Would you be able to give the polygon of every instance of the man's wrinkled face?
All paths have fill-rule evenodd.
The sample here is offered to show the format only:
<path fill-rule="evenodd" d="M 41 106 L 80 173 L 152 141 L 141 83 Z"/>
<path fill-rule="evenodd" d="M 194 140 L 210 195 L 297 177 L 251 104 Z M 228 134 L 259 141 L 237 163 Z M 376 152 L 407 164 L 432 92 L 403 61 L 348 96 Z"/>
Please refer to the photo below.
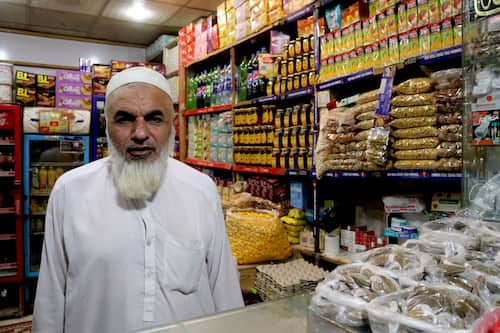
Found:
<path fill-rule="evenodd" d="M 156 87 L 148 84 L 130 84 L 119 88 L 109 96 L 106 107 L 108 136 L 117 150 L 127 162 L 140 161 L 155 162 L 162 152 L 166 150 L 172 128 L 172 122 L 173 106 L 171 100 L 163 91 Z"/>

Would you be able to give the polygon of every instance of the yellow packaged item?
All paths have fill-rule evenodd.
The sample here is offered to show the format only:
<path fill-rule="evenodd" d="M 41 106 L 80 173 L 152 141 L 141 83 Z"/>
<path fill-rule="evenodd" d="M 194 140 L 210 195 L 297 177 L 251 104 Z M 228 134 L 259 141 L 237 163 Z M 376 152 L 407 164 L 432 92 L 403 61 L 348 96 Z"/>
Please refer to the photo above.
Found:
<path fill-rule="evenodd" d="M 378 68 L 381 67 L 380 63 L 380 58 L 379 45 L 378 43 L 374 43 L 373 45 L 372 43 L 372 60 L 373 66 L 374 68 Z"/>
<path fill-rule="evenodd" d="M 394 168 L 402 170 L 433 170 L 437 169 L 437 168 L 439 164 L 437 161 L 431 160 L 399 160 L 394 163 Z"/>
<path fill-rule="evenodd" d="M 283 18 L 284 17 L 284 13 L 282 8 L 280 7 L 278 7 L 273 9 L 268 12 L 268 16 L 269 22 L 275 22 Z"/>
<path fill-rule="evenodd" d="M 380 39 L 377 21 L 376 17 L 372 17 L 370 18 L 369 19 L 369 26 L 370 32 L 369 32 L 371 41 L 368 41 L 373 43 L 379 40 Z"/>
<path fill-rule="evenodd" d="M 399 35 L 399 42 L 400 56 L 400 60 L 403 61 L 409 58 L 408 45 L 408 34 L 406 33 L 404 33 Z"/>
<path fill-rule="evenodd" d="M 454 46 L 453 31 L 451 20 L 451 19 L 445 19 L 441 24 L 441 32 L 442 48 L 448 48 Z"/>
<path fill-rule="evenodd" d="M 257 17 L 251 17 L 251 32 L 256 32 L 260 30 L 265 27 L 268 23 L 268 18 L 267 14 L 263 14 Z"/>
<path fill-rule="evenodd" d="M 226 11 L 227 11 L 234 8 L 233 1 L 234 0 L 226 0 L 225 3 Z"/>
<path fill-rule="evenodd" d="M 355 47 L 361 47 L 364 45 L 363 42 L 363 35 L 362 26 L 361 22 L 356 22 L 354 26 L 354 35 Z"/>
<path fill-rule="evenodd" d="M 362 22 L 362 29 L 363 41 L 363 45 L 371 44 L 372 42 L 370 36 L 369 19 L 363 19 Z"/>
<path fill-rule="evenodd" d="M 228 27 L 229 28 L 234 27 L 236 24 L 236 10 L 233 8 L 227 11 L 226 12 L 226 18 L 227 22 L 226 23 Z"/>
<path fill-rule="evenodd" d="M 435 148 L 441 141 L 436 137 L 425 137 L 427 138 L 407 139 L 398 139 L 392 144 L 392 148 L 396 149 L 407 150 L 420 149 L 431 148 Z"/>
<path fill-rule="evenodd" d="M 398 37 L 397 36 L 393 36 L 389 38 L 388 45 L 389 60 L 389 64 L 396 64 L 400 62 L 399 45 Z"/>
<path fill-rule="evenodd" d="M 419 31 L 419 46 L 420 54 L 425 54 L 430 52 L 430 31 L 428 27 L 421 27 Z"/>
<path fill-rule="evenodd" d="M 235 9 L 236 13 L 236 22 L 237 24 L 241 24 L 249 19 L 249 9 L 248 2 L 246 1 L 244 1 L 240 6 Z"/>
<path fill-rule="evenodd" d="M 379 62 L 380 67 L 384 67 L 389 65 L 389 58 L 388 47 L 388 43 L 387 39 L 384 39 L 379 42 L 379 50 L 380 64 Z"/>
<path fill-rule="evenodd" d="M 295 208 L 293 208 L 289 210 L 288 215 L 289 217 L 297 219 L 303 219 L 305 216 L 305 214 L 303 210 Z"/>
<path fill-rule="evenodd" d="M 429 0 L 417 0 L 418 14 L 418 27 L 426 26 L 430 23 L 429 8 Z"/>
<path fill-rule="evenodd" d="M 226 214 L 226 227 L 230 245 L 233 254 L 237 259 L 238 264 L 248 264 L 271 260 L 279 260 L 288 258 L 293 253 L 289 246 L 287 234 L 282 224 L 279 220 L 277 211 L 245 209 L 229 209 Z"/>
<path fill-rule="evenodd" d="M 435 83 L 432 78 L 424 77 L 419 78 L 415 78 L 407 80 L 403 82 L 396 86 L 394 90 L 399 94 L 408 95 L 412 95 L 426 93 L 433 90 Z"/>
<path fill-rule="evenodd" d="M 343 53 L 344 46 L 344 42 L 342 39 L 342 35 L 341 30 L 338 30 L 334 32 L 334 38 L 335 42 L 333 43 L 334 45 L 334 54 L 338 54 Z M 330 35 L 330 37 L 333 42 L 333 37 L 332 39 Z"/>
<path fill-rule="evenodd" d="M 387 26 L 386 16 L 384 12 L 383 12 L 379 14 L 378 13 L 377 18 L 378 34 L 379 38 L 383 39 L 388 37 L 387 33 L 387 29 L 386 24 Z"/>
<path fill-rule="evenodd" d="M 391 7 L 386 10 L 386 26 L 387 36 L 390 37 L 396 35 L 398 32 L 398 28 L 397 23 L 398 19 L 395 12 L 395 7 Z"/>
<path fill-rule="evenodd" d="M 441 28 L 440 24 L 432 24 L 430 28 L 430 47 L 431 51 L 435 51 L 441 49 L 442 47 L 441 32 Z"/>
<path fill-rule="evenodd" d="M 461 45 L 462 43 L 462 19 L 461 15 L 454 17 L 453 37 L 454 39 L 454 45 Z"/>
<path fill-rule="evenodd" d="M 415 28 L 415 30 L 411 30 L 408 34 L 408 55 L 410 58 L 415 57 L 419 55 L 419 45 L 418 32 Z"/>
<path fill-rule="evenodd" d="M 406 11 L 406 4 L 402 3 L 397 6 L 397 25 L 398 33 L 400 34 L 407 31 L 408 29 L 408 23 Z"/>
<path fill-rule="evenodd" d="M 250 15 L 254 17 L 257 17 L 263 14 L 267 13 L 266 2 L 263 1 L 259 1 L 256 5 L 252 6 L 250 6 Z"/>
<path fill-rule="evenodd" d="M 418 17 L 417 0 L 408 0 L 406 6 L 407 27 L 407 31 L 408 30 L 414 29 L 418 27 Z"/>
<path fill-rule="evenodd" d="M 220 16 L 224 16 L 225 18 L 226 11 L 226 7 L 225 2 L 220 3 L 217 7 L 217 14 L 218 18 Z M 218 23 L 220 23 L 219 20 Z"/>
<path fill-rule="evenodd" d="M 430 126 L 434 126 L 437 122 L 437 117 L 435 116 L 429 116 L 427 117 L 420 117 L 402 118 L 396 119 L 391 121 L 390 124 L 392 127 L 399 129 L 404 129 L 418 127 Z"/>
<path fill-rule="evenodd" d="M 300 244 L 300 237 L 294 237 L 290 235 L 288 236 L 287 236 L 289 244 Z"/>
<path fill-rule="evenodd" d="M 249 2 L 249 6 L 252 7 L 259 6 L 263 6 L 263 1 L 265 0 L 248 0 Z"/>
<path fill-rule="evenodd" d="M 440 0 L 429 0 L 429 22 L 430 24 L 437 23 L 441 21 L 440 8 Z M 443 19 L 445 18 L 444 16 Z"/>
<path fill-rule="evenodd" d="M 290 240 L 290 237 L 294 237 L 292 238 L 298 237 L 300 236 L 300 232 L 305 228 L 303 226 L 302 229 L 297 231 L 288 230 L 287 228 L 287 234 Z M 286 230 L 286 227 L 285 228 Z"/>

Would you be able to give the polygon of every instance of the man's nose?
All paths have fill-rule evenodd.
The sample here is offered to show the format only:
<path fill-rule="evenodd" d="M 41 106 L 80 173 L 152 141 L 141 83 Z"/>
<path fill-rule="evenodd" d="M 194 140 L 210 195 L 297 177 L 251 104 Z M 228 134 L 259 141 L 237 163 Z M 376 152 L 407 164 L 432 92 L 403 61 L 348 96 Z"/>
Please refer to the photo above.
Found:
<path fill-rule="evenodd" d="M 148 139 L 149 136 L 148 131 L 147 124 L 144 120 L 143 118 L 138 118 L 135 125 L 132 138 L 133 140 L 142 142 Z"/>

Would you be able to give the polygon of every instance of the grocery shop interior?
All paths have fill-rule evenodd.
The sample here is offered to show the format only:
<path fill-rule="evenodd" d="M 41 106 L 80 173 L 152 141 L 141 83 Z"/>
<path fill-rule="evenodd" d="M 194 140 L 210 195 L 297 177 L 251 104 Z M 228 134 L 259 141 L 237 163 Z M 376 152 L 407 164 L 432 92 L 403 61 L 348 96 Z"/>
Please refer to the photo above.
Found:
<path fill-rule="evenodd" d="M 0 0 L 0 333 L 109 332 L 323 332 L 397 333 L 416 332 L 500 332 L 500 21 L 499 1 L 465 0 Z"/>

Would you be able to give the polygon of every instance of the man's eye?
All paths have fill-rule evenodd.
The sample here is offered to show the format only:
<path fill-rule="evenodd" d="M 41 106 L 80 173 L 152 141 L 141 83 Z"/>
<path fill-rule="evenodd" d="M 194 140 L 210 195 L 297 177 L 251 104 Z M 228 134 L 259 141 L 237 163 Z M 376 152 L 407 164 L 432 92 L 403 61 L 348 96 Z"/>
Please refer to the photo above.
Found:
<path fill-rule="evenodd" d="M 154 118 L 150 118 L 149 121 L 149 122 L 157 124 L 159 124 L 163 122 L 163 118 L 159 117 L 152 117 Z"/>
<path fill-rule="evenodd" d="M 122 123 L 120 124 L 132 122 L 134 119 L 130 117 L 118 117 L 114 120 L 118 123 Z"/>

